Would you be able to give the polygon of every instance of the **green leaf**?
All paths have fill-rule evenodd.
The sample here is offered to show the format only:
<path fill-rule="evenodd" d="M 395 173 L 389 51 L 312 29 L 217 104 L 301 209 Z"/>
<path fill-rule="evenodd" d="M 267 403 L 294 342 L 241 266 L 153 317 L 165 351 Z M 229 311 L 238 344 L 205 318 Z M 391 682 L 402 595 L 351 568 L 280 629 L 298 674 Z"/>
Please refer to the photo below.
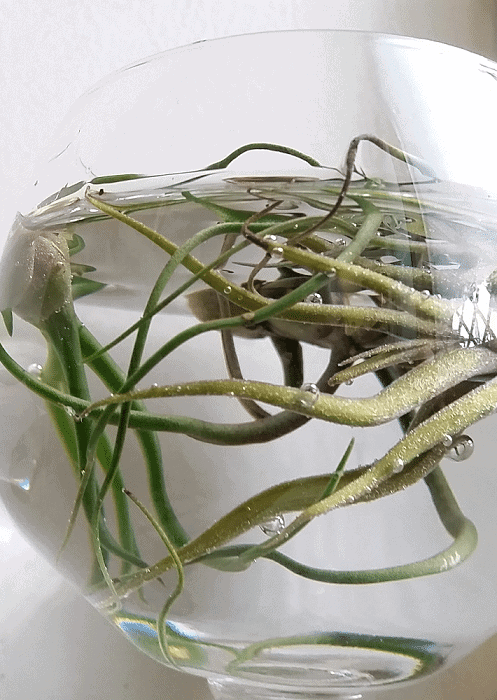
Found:
<path fill-rule="evenodd" d="M 11 336 L 12 338 L 13 332 L 13 317 L 12 310 L 10 309 L 6 309 L 1 312 L 6 329 L 10 337 Z"/>
<path fill-rule="evenodd" d="M 100 176 L 96 177 L 90 181 L 90 184 L 108 184 L 122 182 L 130 180 L 138 179 L 142 179 L 146 177 L 146 175 L 133 173 L 128 173 L 126 174 L 120 174 L 104 176 Z"/>
<path fill-rule="evenodd" d="M 93 293 L 98 291 L 106 287 L 106 284 L 94 280 L 90 280 L 86 278 L 82 277 L 73 277 L 71 285 L 72 289 L 72 296 L 74 300 Z"/>
<path fill-rule="evenodd" d="M 73 233 L 71 238 L 67 240 L 69 256 L 72 256 L 83 250 L 85 247 L 85 243 L 83 238 L 77 234 Z"/>

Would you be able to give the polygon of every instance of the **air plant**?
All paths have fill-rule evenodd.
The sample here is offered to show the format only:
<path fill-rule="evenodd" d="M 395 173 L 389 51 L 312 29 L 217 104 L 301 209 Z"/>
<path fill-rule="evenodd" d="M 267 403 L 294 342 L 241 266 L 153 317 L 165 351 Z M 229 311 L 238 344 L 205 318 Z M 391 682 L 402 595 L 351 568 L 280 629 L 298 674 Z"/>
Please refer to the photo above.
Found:
<path fill-rule="evenodd" d="M 423 200 L 421 194 L 437 179 L 426 163 L 373 136 L 362 135 L 350 143 L 343 175 L 333 174 L 314 188 L 302 177 L 237 177 L 230 180 L 246 190 L 246 207 L 228 205 L 189 187 L 210 171 L 222 171 L 246 150 L 274 149 L 318 166 L 316 160 L 295 150 L 272 144 L 248 144 L 176 186 L 177 198 L 215 212 L 218 223 L 193 235 L 181 247 L 133 217 L 134 205 L 115 201 L 105 186 L 139 175 L 96 178 L 83 186 L 81 195 L 94 216 L 121 221 L 131 236 L 145 236 L 170 258 L 155 283 L 139 321 L 104 347 L 79 320 L 73 302 L 82 295 L 98 293 L 102 285 L 88 278 L 86 268 L 75 260 L 85 243 L 70 227 L 31 232 L 20 219 L 4 255 L 3 315 L 9 332 L 13 332 L 12 312 L 31 323 L 45 337 L 48 358 L 38 378 L 21 366 L 0 346 L 0 362 L 24 385 L 44 399 L 79 480 L 79 489 L 61 551 L 67 546 L 79 509 L 84 508 L 97 564 L 91 586 L 110 591 L 102 606 L 111 605 L 173 568 L 178 571 L 179 585 L 164 607 L 158 626 L 160 646 L 170 662 L 165 621 L 170 606 L 181 590 L 183 569 L 195 561 L 222 571 L 243 571 L 263 557 L 302 577 L 332 584 L 363 584 L 438 574 L 463 562 L 477 546 L 476 528 L 462 513 L 440 467 L 441 458 L 466 459 L 473 447 L 464 430 L 496 409 L 497 401 L 497 355 L 490 301 L 496 286 L 492 275 L 467 294 L 458 269 L 472 264 L 467 249 L 438 241 L 434 233 L 439 215 L 450 218 L 451 210 Z M 244 445 L 270 442 L 299 429 L 311 419 L 357 427 L 398 421 L 404 433 L 398 442 L 374 463 L 354 469 L 345 468 L 354 442 L 336 459 L 336 471 L 279 483 L 242 502 L 193 540 L 185 533 L 166 492 L 158 433 L 165 430 L 217 445 Z M 284 554 L 280 548 L 315 518 L 337 509 L 385 498 L 422 480 L 427 484 L 437 514 L 453 541 L 445 550 L 419 561 L 381 569 L 341 571 L 313 568 Z M 220 332 L 228 377 L 136 388 L 156 366 L 193 337 L 214 331 Z M 247 410 L 248 421 L 236 424 L 212 423 L 188 416 L 151 413 L 147 399 L 198 396 L 231 396 Z M 281 363 L 284 379 L 280 385 L 244 378 L 236 350 L 236 337 L 270 339 Z M 365 175 L 355 165 L 358 146 L 365 139 L 418 172 L 421 179 L 396 187 Z M 144 361 L 144 351 L 152 319 L 181 295 L 187 295 L 193 321 L 190 327 L 170 338 Z M 154 512 L 150 512 L 127 489 L 120 467 L 127 431 L 134 430 L 140 441 Z M 168 551 L 164 559 L 151 564 L 140 556 L 128 511 L 130 497 L 155 527 Z M 320 379 L 304 384 L 302 343 L 326 348 L 330 359 Z M 245 283 L 236 285 L 223 274 L 223 266 L 246 247 L 259 251 L 260 262 L 248 267 Z M 260 544 L 233 544 L 235 538 L 290 512 L 297 515 Z M 377 395 L 350 399 L 336 394 L 339 387 L 369 374 L 381 382 Z M 127 369 L 116 366 L 108 351 L 133 333 L 137 333 Z M 195 257 L 196 248 L 217 237 L 221 241 L 218 256 L 207 264 Z M 97 375 L 111 395 L 95 402 L 88 388 L 87 369 Z M 103 504 L 110 489 L 115 503 L 117 533 L 110 532 L 103 517 Z M 174 271 L 182 265 L 191 275 L 179 288 L 170 288 Z M 121 576 L 113 579 L 109 572 L 111 558 L 122 563 Z M 118 426 L 113 444 L 106 433 L 107 425 Z M 105 471 L 101 485 L 96 477 L 96 463 Z M 434 264 L 449 257 L 455 267 Z M 189 289 L 199 280 L 205 286 L 198 291 Z M 261 404 L 282 409 L 271 414 Z"/>

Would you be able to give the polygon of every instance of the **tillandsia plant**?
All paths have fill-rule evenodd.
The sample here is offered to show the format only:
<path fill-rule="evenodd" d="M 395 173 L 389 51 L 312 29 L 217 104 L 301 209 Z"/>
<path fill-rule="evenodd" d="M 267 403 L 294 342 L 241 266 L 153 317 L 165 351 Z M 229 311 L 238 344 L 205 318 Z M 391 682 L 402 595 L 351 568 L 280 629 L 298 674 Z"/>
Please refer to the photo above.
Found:
<path fill-rule="evenodd" d="M 156 197 L 152 203 L 120 199 L 111 186 L 130 181 L 140 184 L 140 175 L 101 177 L 64 190 L 45 210 L 66 201 L 86 207 L 95 219 L 120 222 L 129 236 L 147 237 L 167 259 L 138 321 L 105 346 L 80 322 L 73 303 L 80 297 L 99 293 L 106 285 L 90 278 L 93 268 L 77 261 L 86 244 L 73 225 L 35 229 L 21 217 L 4 254 L 2 313 L 9 333 L 15 333 L 14 313 L 41 332 L 48 346 L 45 364 L 37 377 L 23 367 L 0 345 L 0 361 L 17 380 L 44 399 L 80 485 L 60 552 L 68 546 L 80 508 L 85 512 L 95 559 L 91 584 L 105 606 L 118 610 L 121 600 L 136 590 L 146 595 L 146 584 L 175 568 L 179 581 L 157 620 L 157 635 L 165 659 L 177 663 L 169 648 L 168 611 L 181 592 L 185 568 L 197 562 L 222 572 L 242 572 L 263 557 L 298 576 L 328 584 L 368 584 L 440 574 L 469 558 L 478 543 L 475 527 L 462 513 L 439 464 L 444 456 L 463 461 L 473 450 L 465 429 L 495 410 L 497 403 L 497 354 L 490 300 L 496 289 L 493 275 L 468 292 L 461 270 L 471 268 L 471 252 L 453 240 L 437 240 L 437 221 L 451 219 L 451 209 L 423 201 L 421 194 L 437 180 L 427 164 L 370 134 L 354 138 L 346 155 L 345 171 L 323 180 L 297 176 L 231 176 L 227 167 L 248 150 L 275 150 L 322 168 L 313 158 L 290 148 L 266 143 L 248 144 L 176 185 L 174 203 L 191 203 L 214 214 L 218 221 L 179 245 L 133 216 L 148 207 L 170 207 L 171 200 Z M 358 468 L 347 468 L 354 441 L 336 458 L 334 471 L 280 482 L 250 497 L 190 540 L 167 494 L 165 469 L 158 436 L 162 430 L 224 447 L 273 442 L 300 428 L 311 419 L 360 428 L 398 421 L 404 434 L 381 458 Z M 424 559 L 387 568 L 343 571 L 312 567 L 290 557 L 280 549 L 316 518 L 336 509 L 385 498 L 422 480 L 428 487 L 436 512 L 452 540 L 447 548 Z M 167 364 L 169 355 L 197 336 L 214 331 L 220 333 L 228 376 L 189 382 L 160 384 L 138 389 L 153 369 Z M 146 399 L 224 395 L 240 402 L 249 419 L 241 423 L 213 423 L 190 416 L 152 413 Z M 284 380 L 280 385 L 244 377 L 237 351 L 237 338 L 269 338 L 280 361 Z M 357 146 L 366 140 L 417 173 L 415 178 L 398 187 L 356 169 Z M 182 295 L 187 297 L 193 322 L 144 359 L 148 333 L 153 319 Z M 143 479 L 148 481 L 152 511 L 129 490 L 120 466 L 128 432 L 135 431 L 143 453 Z M 142 559 L 130 516 L 130 505 L 151 522 L 168 553 L 153 564 Z M 304 384 L 303 343 L 323 348 L 330 355 L 322 376 Z M 197 187 L 214 170 L 245 195 L 235 205 Z M 375 395 L 358 399 L 336 395 L 339 388 L 366 374 L 378 378 L 381 388 Z M 134 333 L 135 337 L 127 367 L 118 367 L 110 351 Z M 97 401 L 90 394 L 88 372 L 96 376 L 111 394 Z M 259 526 L 269 537 L 261 543 L 235 543 L 235 539 Z M 204 263 L 195 255 L 202 245 L 219 241 L 216 255 Z M 236 285 L 224 271 L 228 263 L 246 271 L 245 282 Z M 115 531 L 107 524 L 103 511 L 109 492 L 114 499 Z M 250 248 L 259 262 L 239 263 L 236 256 Z M 174 273 L 182 267 L 190 276 L 176 287 Z M 104 470 L 101 484 L 96 464 Z M 296 514 L 287 525 L 283 516 Z M 270 413 L 263 405 L 282 409 Z M 245 650 L 245 659 L 258 650 Z M 117 426 L 110 438 L 107 428 Z"/>

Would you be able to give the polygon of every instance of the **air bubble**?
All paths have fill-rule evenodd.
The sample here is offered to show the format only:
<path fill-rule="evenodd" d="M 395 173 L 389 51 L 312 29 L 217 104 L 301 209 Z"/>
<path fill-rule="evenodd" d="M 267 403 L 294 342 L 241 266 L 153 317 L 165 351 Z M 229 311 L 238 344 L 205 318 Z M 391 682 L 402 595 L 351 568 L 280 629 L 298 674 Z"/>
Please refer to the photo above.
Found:
<path fill-rule="evenodd" d="M 448 448 L 452 446 L 453 444 L 453 440 L 452 436 L 448 435 L 444 435 L 442 439 L 442 443 L 444 446 Z"/>
<path fill-rule="evenodd" d="M 27 368 L 27 372 L 31 375 L 35 377 L 39 378 L 41 374 L 43 368 L 42 367 L 39 363 L 31 363 Z"/>
<path fill-rule="evenodd" d="M 76 416 L 76 410 L 69 406 L 66 406 L 65 409 L 66 412 L 70 417 L 75 418 Z"/>
<path fill-rule="evenodd" d="M 315 404 L 318 399 L 320 395 L 320 391 L 316 384 L 310 383 L 304 383 L 300 388 L 303 393 L 300 399 L 300 404 L 304 407 L 311 408 Z"/>
<path fill-rule="evenodd" d="M 305 302 L 307 303 L 318 304 L 322 304 L 323 300 L 322 296 L 318 293 L 311 293 L 305 298 Z"/>
<path fill-rule="evenodd" d="M 420 292 L 422 296 L 426 299 L 428 299 L 430 296 L 430 291 L 426 289 L 425 289 Z"/>
<path fill-rule="evenodd" d="M 392 471 L 395 474 L 401 473 L 404 467 L 404 463 L 402 459 L 398 458 L 396 459 L 395 459 Z"/>
<path fill-rule="evenodd" d="M 268 536 L 276 535 L 280 534 L 283 530 L 285 526 L 285 520 L 282 515 L 278 515 L 260 524 L 259 526 L 263 533 Z"/>
<path fill-rule="evenodd" d="M 451 448 L 446 456 L 450 459 L 457 462 L 463 461 L 471 457 L 474 451 L 474 443 L 471 437 L 467 435 L 461 435 L 454 440 L 453 440 Z"/>
<path fill-rule="evenodd" d="M 283 257 L 283 248 L 281 247 L 276 247 L 272 249 L 271 253 L 274 257 L 279 258 Z"/>
<path fill-rule="evenodd" d="M 230 287 L 229 285 L 225 287 L 223 291 L 224 291 L 225 294 L 230 294 L 232 290 L 231 285 Z"/>
<path fill-rule="evenodd" d="M 345 382 L 346 387 L 347 386 L 352 386 L 353 384 L 353 379 L 350 379 Z"/>
<path fill-rule="evenodd" d="M 263 237 L 263 240 L 267 242 L 276 243 L 277 241 L 277 237 L 271 234 L 268 234 Z"/>

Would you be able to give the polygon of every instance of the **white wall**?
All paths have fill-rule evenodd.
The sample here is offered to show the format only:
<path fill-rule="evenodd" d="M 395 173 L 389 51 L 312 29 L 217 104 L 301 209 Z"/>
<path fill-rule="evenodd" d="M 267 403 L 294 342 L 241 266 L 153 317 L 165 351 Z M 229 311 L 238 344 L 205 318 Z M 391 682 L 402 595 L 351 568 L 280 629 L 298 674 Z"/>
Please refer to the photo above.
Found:
<path fill-rule="evenodd" d="M 35 164 L 56 123 L 62 118 L 73 101 L 96 81 L 109 72 L 152 53 L 201 39 L 246 32 L 296 28 L 339 28 L 375 30 L 435 39 L 467 48 L 492 58 L 497 57 L 496 5 L 493 0 L 238 0 L 0 0 L 0 245 L 16 210 L 16 198 L 21 188 L 31 180 Z M 142 697 L 146 700 L 203 700 L 208 697 L 202 682 L 181 680 L 140 656 L 99 619 L 97 614 L 65 587 L 47 565 L 14 532 L 6 516 L 0 516 L 0 603 L 0 697 L 19 700 L 27 697 L 40 700 L 123 700 Z M 469 662 L 440 679 L 406 693 L 405 698 L 439 700 L 489 700 L 496 691 L 495 644 L 490 644 Z"/>

